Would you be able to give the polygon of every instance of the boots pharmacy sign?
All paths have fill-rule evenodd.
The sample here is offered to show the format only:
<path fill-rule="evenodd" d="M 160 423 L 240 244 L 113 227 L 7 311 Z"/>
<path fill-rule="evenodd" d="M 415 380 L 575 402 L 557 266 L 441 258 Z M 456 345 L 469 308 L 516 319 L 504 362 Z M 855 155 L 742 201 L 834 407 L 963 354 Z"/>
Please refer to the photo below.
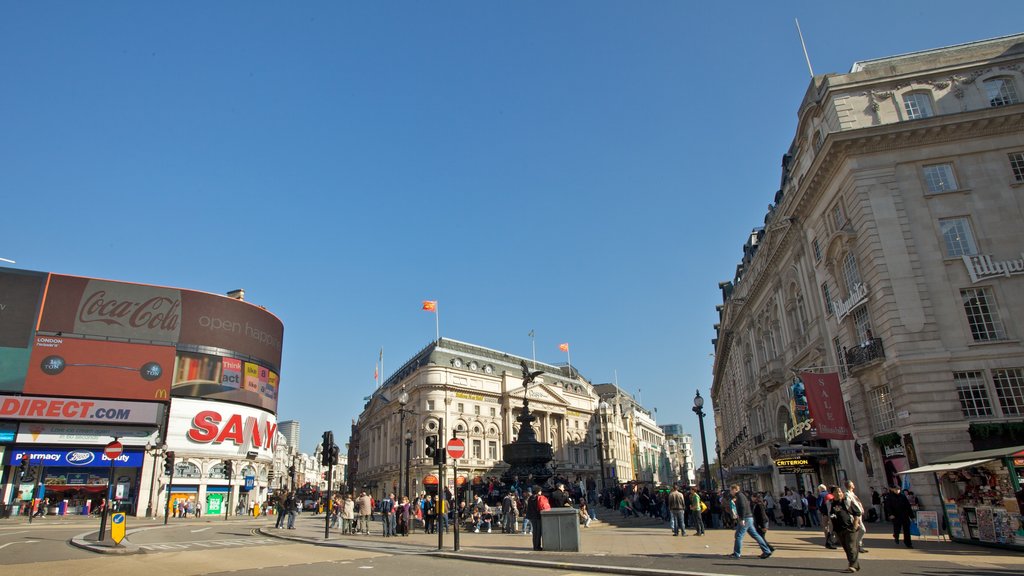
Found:
<path fill-rule="evenodd" d="M 1019 259 L 998 261 L 989 256 L 963 256 L 962 258 L 972 282 L 976 283 L 982 280 L 1003 276 L 1008 278 L 1012 275 L 1024 274 L 1024 252 Z"/>
<path fill-rule="evenodd" d="M 171 404 L 171 412 L 168 427 L 167 441 L 169 450 L 179 450 L 184 453 L 220 457 L 247 457 L 251 451 L 259 458 L 272 459 L 277 432 L 277 422 L 273 413 L 249 407 L 221 402 L 174 398 Z"/>

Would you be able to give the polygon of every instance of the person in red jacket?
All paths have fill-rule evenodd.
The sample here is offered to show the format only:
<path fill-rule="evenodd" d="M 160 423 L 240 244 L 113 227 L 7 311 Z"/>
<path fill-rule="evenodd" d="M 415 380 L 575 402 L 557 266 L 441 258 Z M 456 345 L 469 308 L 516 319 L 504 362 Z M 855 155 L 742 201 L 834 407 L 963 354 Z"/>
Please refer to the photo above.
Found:
<path fill-rule="evenodd" d="M 541 486 L 537 485 L 533 489 L 527 501 L 526 508 L 526 515 L 530 522 L 532 527 L 533 549 L 537 551 L 543 550 L 542 543 L 542 533 L 541 512 L 551 509 L 548 498 L 543 494 Z"/>

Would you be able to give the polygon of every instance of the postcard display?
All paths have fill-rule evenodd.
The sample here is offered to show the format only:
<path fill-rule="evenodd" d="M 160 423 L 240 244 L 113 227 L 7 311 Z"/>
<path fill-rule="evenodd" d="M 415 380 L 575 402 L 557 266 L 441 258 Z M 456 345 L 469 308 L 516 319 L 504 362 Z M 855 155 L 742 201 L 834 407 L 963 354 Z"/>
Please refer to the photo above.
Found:
<path fill-rule="evenodd" d="M 1022 531 L 1020 511 L 1007 469 L 998 460 L 985 464 L 947 472 L 941 475 L 942 491 L 947 500 L 946 508 L 953 537 L 968 538 L 990 543 L 1017 545 L 1024 545 L 1024 531 Z"/>

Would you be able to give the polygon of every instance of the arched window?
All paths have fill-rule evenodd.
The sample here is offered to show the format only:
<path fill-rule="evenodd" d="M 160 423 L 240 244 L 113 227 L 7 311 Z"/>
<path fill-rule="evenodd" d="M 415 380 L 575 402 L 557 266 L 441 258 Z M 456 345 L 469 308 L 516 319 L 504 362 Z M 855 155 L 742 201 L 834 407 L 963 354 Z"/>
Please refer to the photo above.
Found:
<path fill-rule="evenodd" d="M 852 252 L 848 252 L 843 260 L 842 273 L 846 289 L 846 295 L 848 296 L 854 292 L 857 285 L 862 282 L 856 258 Z"/>
<path fill-rule="evenodd" d="M 928 92 L 922 91 L 918 91 L 908 93 L 903 95 L 903 103 L 906 119 L 911 120 L 932 117 L 933 113 L 931 96 Z"/>
<path fill-rule="evenodd" d="M 1019 103 L 1020 101 L 1013 79 L 1008 76 L 1001 76 L 985 80 L 983 83 L 990 106 L 994 107 L 1005 106 Z"/>

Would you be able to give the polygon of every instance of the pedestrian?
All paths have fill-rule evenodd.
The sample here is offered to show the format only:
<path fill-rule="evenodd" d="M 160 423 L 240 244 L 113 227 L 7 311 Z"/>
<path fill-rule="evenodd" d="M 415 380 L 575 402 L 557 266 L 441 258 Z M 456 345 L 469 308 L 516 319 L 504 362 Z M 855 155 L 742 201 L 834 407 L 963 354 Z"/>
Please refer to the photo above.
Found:
<path fill-rule="evenodd" d="M 772 556 L 772 550 L 756 530 L 754 526 L 753 511 L 750 501 L 737 484 L 733 484 L 730 488 L 732 506 L 735 510 L 735 519 L 736 525 L 734 547 L 731 557 L 737 559 L 742 556 L 742 543 L 746 534 L 750 535 L 760 547 L 762 553 L 759 557 L 764 560 Z"/>
<path fill-rule="evenodd" d="M 285 517 L 285 513 L 284 498 L 279 494 L 276 499 L 275 504 L 275 512 L 277 516 L 275 526 L 276 530 L 282 528 L 284 523 Z"/>
<path fill-rule="evenodd" d="M 352 494 L 346 494 L 342 509 L 342 523 L 341 525 L 342 533 L 353 534 L 356 532 L 355 527 L 355 502 Z"/>
<path fill-rule="evenodd" d="M 898 485 L 892 485 L 884 499 L 884 505 L 885 517 L 892 522 L 893 528 L 893 538 L 895 543 L 899 545 L 899 537 L 900 531 L 902 531 L 904 544 L 907 548 L 912 548 L 910 529 L 910 521 L 913 514 L 912 508 L 907 496 L 903 493 Z"/>
<path fill-rule="evenodd" d="M 532 537 L 533 549 L 536 551 L 542 551 L 542 535 L 541 512 L 551 509 L 551 507 L 547 499 L 542 492 L 541 485 L 535 485 L 527 501 L 526 508 L 526 516 L 530 521 L 532 529 Z"/>
<path fill-rule="evenodd" d="M 373 505 L 371 497 L 365 491 L 361 491 L 359 498 L 356 499 L 355 506 L 358 522 L 357 531 L 361 530 L 364 535 L 370 535 L 369 528 L 370 522 L 373 511 Z"/>
<path fill-rule="evenodd" d="M 686 537 L 685 515 L 686 503 L 686 499 L 679 489 L 678 485 L 673 485 L 671 491 L 668 496 L 667 503 L 670 516 L 670 524 L 673 532 L 673 536 L 681 535 Z"/>
<path fill-rule="evenodd" d="M 579 521 L 583 524 L 584 528 L 589 528 L 591 521 L 591 517 L 588 511 L 588 506 L 585 498 L 581 496 L 578 500 L 578 511 Z"/>
<path fill-rule="evenodd" d="M 769 519 L 772 524 L 778 526 L 779 522 L 776 516 L 776 502 L 771 492 L 766 492 L 764 497 L 764 501 Z"/>
<path fill-rule="evenodd" d="M 287 516 L 287 529 L 295 529 L 295 521 L 298 504 L 293 494 L 289 492 L 285 500 L 285 509 Z"/>
<path fill-rule="evenodd" d="M 826 486 L 823 484 L 819 484 L 818 489 L 818 494 L 816 499 L 818 508 L 821 512 L 821 526 L 825 539 L 825 547 L 829 549 L 836 549 L 838 542 L 837 537 L 831 526 L 829 507 L 833 497 Z"/>
<path fill-rule="evenodd" d="M 689 507 L 691 514 L 691 518 L 694 524 L 694 528 L 697 536 L 703 536 L 705 532 L 705 525 L 703 519 L 703 515 L 706 511 L 707 507 L 702 500 L 696 485 L 690 487 L 689 502 Z"/>
<path fill-rule="evenodd" d="M 751 499 L 753 511 L 753 517 L 755 530 L 767 544 L 767 539 L 766 535 L 769 522 L 769 518 L 763 498 L 760 494 L 754 494 Z M 771 552 L 774 552 L 774 548 L 769 542 L 768 546 Z"/>
<path fill-rule="evenodd" d="M 427 495 L 422 503 L 423 507 L 423 514 L 425 525 L 425 533 L 430 534 L 434 533 L 436 520 L 436 511 L 433 499 L 433 495 Z"/>
<path fill-rule="evenodd" d="M 394 514 L 395 508 L 394 494 L 390 493 L 380 501 L 381 518 L 383 527 L 383 533 L 384 537 L 394 537 L 396 534 L 396 519 Z"/>
<path fill-rule="evenodd" d="M 558 483 L 555 490 L 551 494 L 549 501 L 552 508 L 560 508 L 570 506 L 570 498 L 565 489 L 565 485 L 562 483 Z"/>
<path fill-rule="evenodd" d="M 805 500 L 800 491 L 795 491 L 790 497 L 790 512 L 793 520 L 798 529 L 804 529 L 806 526 L 804 513 L 805 507 Z"/>
<path fill-rule="evenodd" d="M 883 517 L 882 502 L 882 498 L 880 494 L 876 488 L 872 487 L 872 506 L 875 512 L 875 522 L 881 522 Z"/>
<path fill-rule="evenodd" d="M 855 540 L 855 544 L 859 554 L 868 552 L 863 546 L 863 540 L 866 533 L 866 529 L 864 519 L 866 515 L 864 506 L 855 492 L 855 483 L 851 480 L 847 480 L 845 484 L 845 492 L 846 498 L 859 513 L 860 517 L 860 521 Z"/>
<path fill-rule="evenodd" d="M 829 514 L 832 526 L 843 548 L 847 558 L 848 568 L 844 571 L 852 573 L 859 570 L 859 551 L 856 544 L 856 535 L 861 519 L 860 511 L 847 499 L 844 491 L 839 486 L 833 486 L 831 492 L 833 499 L 830 504 Z"/>

